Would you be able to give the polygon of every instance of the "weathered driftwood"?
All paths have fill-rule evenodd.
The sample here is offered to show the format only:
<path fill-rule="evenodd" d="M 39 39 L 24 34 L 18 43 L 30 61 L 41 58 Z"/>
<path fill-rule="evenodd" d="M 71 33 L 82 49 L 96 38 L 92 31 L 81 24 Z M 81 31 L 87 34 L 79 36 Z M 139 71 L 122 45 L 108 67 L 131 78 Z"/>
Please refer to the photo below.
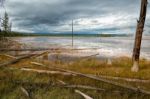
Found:
<path fill-rule="evenodd" d="M 11 55 L 5 54 L 3 55 L 10 58 L 16 59 L 17 57 Z"/>
<path fill-rule="evenodd" d="M 84 93 L 78 90 L 75 90 L 76 93 L 80 94 L 81 96 L 83 96 L 85 99 L 94 99 Z M 91 88 L 91 87 L 88 86 L 81 86 L 81 85 L 73 85 L 72 86 L 70 85 L 70 86 L 68 86 L 68 88 L 70 87 L 71 88 L 81 87 L 81 88 Z M 62 85 L 68 85 L 64 81 L 60 80 L 57 81 L 60 82 Z M 93 88 L 93 87 L 92 88 Z"/>
<path fill-rule="evenodd" d="M 50 51 L 63 50 L 92 50 L 96 49 L 95 50 L 99 48 L 91 48 L 77 49 L 72 49 L 58 48 L 30 48 L 18 49 L 10 48 L 12 49 L 6 48 L 1 48 L 0 51 L 45 51 L 52 50 Z"/>
<path fill-rule="evenodd" d="M 30 97 L 30 96 L 27 90 L 23 87 L 21 87 L 21 91 L 28 97 Z"/>
<path fill-rule="evenodd" d="M 14 56 L 16 57 L 28 55 L 38 55 L 38 53 L 26 53 L 24 54 L 20 54 Z"/>
<path fill-rule="evenodd" d="M 23 59 L 24 59 L 34 56 L 32 55 L 26 55 L 21 57 L 20 57 L 12 60 L 8 62 L 1 64 L 0 63 L 0 67 L 4 67 L 9 65 L 12 64 L 13 64 Z"/>
<path fill-rule="evenodd" d="M 78 85 L 69 85 L 65 82 L 61 80 L 56 80 L 63 85 L 66 85 L 63 87 L 70 88 L 75 88 L 86 89 L 90 90 L 103 91 L 107 91 L 105 89 L 93 87 L 92 86 Z"/>
<path fill-rule="evenodd" d="M 44 66 L 47 66 L 40 63 L 36 62 L 31 62 L 32 65 Z"/>
<path fill-rule="evenodd" d="M 58 48 L 30 48 L 28 49 L 0 49 L 0 51 L 41 51 L 54 50 L 61 50 Z"/>
<path fill-rule="evenodd" d="M 46 52 L 36 53 L 36 56 L 34 53 L 27 55 L 19 57 L 8 62 L 1 64 L 0 63 L 0 67 L 5 67 L 5 66 L 13 64 L 20 61 L 20 60 L 32 57 L 35 56 L 33 57 L 37 57 L 41 55 L 42 55 L 47 52 L 46 50 Z"/>
<path fill-rule="evenodd" d="M 97 56 L 100 54 L 98 52 L 97 54 L 89 55 L 90 56 L 81 57 L 81 59 L 85 59 Z"/>
<path fill-rule="evenodd" d="M 35 58 L 43 55 L 49 52 L 47 51 L 44 51 L 40 52 L 36 52 L 34 56 L 33 54 L 33 58 Z"/>
<path fill-rule="evenodd" d="M 49 67 L 47 68 L 54 69 L 67 72 L 69 73 L 76 74 L 76 75 L 85 77 L 93 79 L 99 81 L 109 84 L 113 85 L 126 89 L 136 92 L 141 92 L 141 93 L 150 95 L 150 92 L 145 90 L 130 86 L 122 84 L 112 81 L 108 80 L 98 77 L 86 74 L 81 73 L 68 70 L 56 67 Z"/>
<path fill-rule="evenodd" d="M 98 77 L 91 75 L 85 74 L 78 72 L 73 71 L 64 69 L 58 67 L 46 66 L 50 69 L 54 69 L 60 71 L 62 71 L 74 74 L 76 75 L 85 77 L 100 81 L 106 83 L 117 86 L 123 88 L 136 92 L 139 92 L 150 95 L 150 92 L 145 90 L 144 90 L 134 87 L 122 84 L 112 81 Z M 45 66 L 47 65 L 43 65 L 41 66 Z"/>
<path fill-rule="evenodd" d="M 78 90 L 75 90 L 75 92 L 79 94 L 85 98 L 86 99 L 93 99 L 93 98 L 82 92 Z"/>
<path fill-rule="evenodd" d="M 46 65 L 36 62 L 31 62 L 31 64 L 41 66 L 46 67 Z M 70 75 L 75 76 L 77 75 L 70 73 L 69 72 Z M 67 72 L 62 72 L 65 73 L 69 73 Z M 59 72 L 61 71 L 59 70 L 58 70 Z"/>
<path fill-rule="evenodd" d="M 91 86 L 79 85 L 67 85 L 63 87 L 70 88 L 75 88 L 86 89 L 90 90 L 103 91 L 107 91 L 105 89 L 93 87 Z"/>
<path fill-rule="evenodd" d="M 93 79 L 106 83 L 120 87 L 130 90 L 135 92 L 139 92 L 150 95 L 150 92 L 148 91 L 147 91 L 137 88 L 130 86 L 125 85 L 112 81 L 108 80 L 98 77 L 91 75 L 81 73 L 68 70 L 57 67 L 54 67 L 50 66 L 47 68 L 54 69 L 55 69 L 59 71 L 62 71 L 70 73 L 81 76 Z M 41 64 L 43 66 L 47 66 L 42 64 Z"/>
<path fill-rule="evenodd" d="M 105 89 L 93 87 L 92 86 L 80 85 L 76 85 L 62 84 L 60 85 L 56 84 L 44 83 L 32 82 L 26 81 L 14 80 L 7 78 L 4 79 L 3 77 L 1 80 L 0 78 L 0 81 L 4 81 L 14 83 L 20 85 L 31 85 L 39 87 L 52 87 L 67 88 L 72 88 L 76 89 L 74 88 L 81 89 L 88 90 L 103 91 L 107 91 Z M 115 93 L 118 91 L 112 91 L 114 90 L 110 91 Z"/>
<path fill-rule="evenodd" d="M 57 80 L 60 84 L 64 85 L 68 85 L 63 81 L 61 80 Z"/>
<path fill-rule="evenodd" d="M 33 69 L 25 68 L 22 68 L 18 70 L 25 71 L 26 71 L 40 73 L 53 74 L 59 74 L 67 76 L 70 76 L 74 74 L 71 73 L 58 71 L 54 71 L 44 70 Z"/>
<path fill-rule="evenodd" d="M 108 76 L 98 75 L 98 77 L 108 79 L 118 80 L 122 80 L 130 82 L 134 82 L 143 83 L 150 83 L 150 80 L 146 80 L 140 79 L 129 78 L 117 77 Z M 94 76 L 94 75 L 93 74 L 93 76 Z"/>
<path fill-rule="evenodd" d="M 70 49 L 73 50 L 98 50 L 100 48 L 79 48 L 81 49 L 77 48 L 79 49 Z"/>

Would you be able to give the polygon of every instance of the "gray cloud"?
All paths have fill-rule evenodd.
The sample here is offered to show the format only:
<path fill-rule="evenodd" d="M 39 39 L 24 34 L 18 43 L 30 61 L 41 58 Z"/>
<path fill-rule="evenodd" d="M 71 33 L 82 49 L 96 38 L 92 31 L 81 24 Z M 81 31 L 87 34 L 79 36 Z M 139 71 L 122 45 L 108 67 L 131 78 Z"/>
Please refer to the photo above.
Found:
<path fill-rule="evenodd" d="M 94 31 L 95 28 L 96 32 L 98 29 L 101 33 L 105 27 L 106 28 L 111 31 L 113 31 L 112 29 L 115 28 L 114 31 L 115 33 L 117 27 L 118 31 L 124 27 L 127 27 L 132 30 L 129 32 L 135 32 L 129 27 L 133 27 L 136 26 L 136 19 L 137 19 L 139 15 L 140 3 L 141 0 L 23 0 L 25 1 L 19 0 L 7 0 L 6 4 L 6 8 L 8 11 L 13 23 L 14 30 L 21 30 L 35 32 L 39 32 L 43 31 L 43 32 L 66 31 L 64 30 L 69 31 L 70 27 L 69 28 L 72 19 L 74 19 L 76 24 L 87 23 L 85 22 L 85 18 L 87 21 L 90 20 L 90 22 L 86 24 L 82 25 L 76 26 L 78 29 L 77 31 L 89 30 L 89 28 Z M 103 21 L 105 21 L 109 20 L 109 17 L 112 18 L 113 22 L 108 22 L 98 21 L 106 18 L 107 19 Z M 93 25 L 95 26 L 89 25 L 93 23 L 94 24 L 100 25 L 98 26 Z M 150 15 L 149 12 L 148 10 L 148 15 Z M 83 22 L 82 19 L 84 20 Z"/>

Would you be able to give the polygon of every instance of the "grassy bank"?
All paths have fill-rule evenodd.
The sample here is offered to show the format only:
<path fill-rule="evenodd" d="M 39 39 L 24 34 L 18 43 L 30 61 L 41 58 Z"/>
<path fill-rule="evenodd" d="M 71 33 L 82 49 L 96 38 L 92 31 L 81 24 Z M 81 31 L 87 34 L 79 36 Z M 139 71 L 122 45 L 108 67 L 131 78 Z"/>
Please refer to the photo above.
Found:
<path fill-rule="evenodd" d="M 140 93 L 136 93 L 129 90 L 112 85 L 102 82 L 88 78 L 79 76 L 64 75 L 54 74 L 40 73 L 27 71 L 23 71 L 19 70 L 22 68 L 26 68 L 42 70 L 47 70 L 51 71 L 53 70 L 48 67 L 55 67 L 55 66 L 69 70 L 80 72 L 86 74 L 96 75 L 97 77 L 101 75 L 111 76 L 118 77 L 134 78 L 139 79 L 143 79 L 150 80 L 150 66 L 149 68 L 150 62 L 148 61 L 143 59 L 140 63 L 140 70 L 138 73 L 134 73 L 130 71 L 130 69 L 132 65 L 131 59 L 126 57 L 122 57 L 117 59 L 112 60 L 112 65 L 107 65 L 107 63 L 104 59 L 103 61 L 95 58 L 82 59 L 69 62 L 65 62 L 60 60 L 51 61 L 46 59 L 46 54 L 42 60 L 38 58 L 25 59 L 18 62 L 14 64 L 10 65 L 6 68 L 1 68 L 0 71 L 0 98 L 3 99 L 25 99 L 29 98 L 36 99 L 48 99 L 46 98 L 53 99 L 83 99 L 83 97 L 74 91 L 77 89 L 94 98 L 95 99 L 102 99 L 100 98 L 107 99 L 149 99 L 149 96 Z M 130 82 L 122 80 L 109 79 L 109 80 L 124 84 L 125 85 L 129 86 L 138 87 L 148 91 L 150 91 L 150 88 L 149 83 Z M 70 85 L 83 85 L 90 86 L 98 88 L 105 89 L 105 91 L 100 91 L 90 90 L 79 88 L 68 88 L 60 87 L 61 83 L 58 81 L 62 81 Z M 2 55 L 0 55 L 0 62 L 4 62 L 12 60 L 12 58 Z M 22 87 L 26 89 L 26 90 L 30 95 L 30 97 L 27 97 L 23 91 L 21 89 Z M 31 62 L 35 62 L 44 64 L 44 66 L 36 65 Z"/>

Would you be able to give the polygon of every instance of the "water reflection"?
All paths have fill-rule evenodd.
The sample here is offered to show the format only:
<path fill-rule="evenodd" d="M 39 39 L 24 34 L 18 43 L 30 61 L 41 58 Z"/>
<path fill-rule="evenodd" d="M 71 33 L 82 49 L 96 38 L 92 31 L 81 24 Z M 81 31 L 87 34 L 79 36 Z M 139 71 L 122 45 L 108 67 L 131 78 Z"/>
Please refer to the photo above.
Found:
<path fill-rule="evenodd" d="M 99 38 L 93 37 L 75 37 L 74 40 L 74 48 L 79 48 L 79 49 L 83 48 L 88 49 L 81 52 L 84 53 L 89 54 L 98 53 L 102 56 L 110 57 L 123 56 L 132 56 L 133 45 L 134 43 L 134 38 L 132 37 L 103 37 Z M 70 37 L 23 37 L 19 38 L 15 38 L 15 40 L 20 41 L 18 42 L 25 43 L 27 45 L 32 47 L 33 48 L 67 48 L 71 48 L 71 43 L 72 41 Z M 150 37 L 143 37 L 142 45 L 141 54 L 142 57 L 150 59 Z M 91 48 L 97 48 L 97 50 L 89 49 Z"/>

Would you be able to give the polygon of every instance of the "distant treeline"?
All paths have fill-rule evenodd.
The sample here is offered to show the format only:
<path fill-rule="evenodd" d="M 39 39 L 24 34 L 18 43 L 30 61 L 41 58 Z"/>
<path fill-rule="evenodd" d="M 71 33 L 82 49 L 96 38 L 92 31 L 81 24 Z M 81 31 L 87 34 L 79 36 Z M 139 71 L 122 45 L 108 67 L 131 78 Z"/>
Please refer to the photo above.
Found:
<path fill-rule="evenodd" d="M 0 37 L 18 37 L 31 36 L 36 36 L 38 35 L 30 33 L 26 33 L 14 32 L 2 32 L 4 31 L 0 32 Z"/>
<path fill-rule="evenodd" d="M 13 32 L 0 32 L 0 36 L 3 37 L 19 37 L 34 36 L 46 36 L 59 37 L 59 36 L 62 37 L 70 37 L 73 35 L 71 34 L 56 34 L 52 33 L 54 34 L 50 33 L 49 34 L 47 33 L 27 33 Z M 119 36 L 120 37 L 129 36 L 131 35 L 123 34 L 73 34 L 74 37 L 77 37 L 75 36 L 80 37 L 114 37 Z"/>

